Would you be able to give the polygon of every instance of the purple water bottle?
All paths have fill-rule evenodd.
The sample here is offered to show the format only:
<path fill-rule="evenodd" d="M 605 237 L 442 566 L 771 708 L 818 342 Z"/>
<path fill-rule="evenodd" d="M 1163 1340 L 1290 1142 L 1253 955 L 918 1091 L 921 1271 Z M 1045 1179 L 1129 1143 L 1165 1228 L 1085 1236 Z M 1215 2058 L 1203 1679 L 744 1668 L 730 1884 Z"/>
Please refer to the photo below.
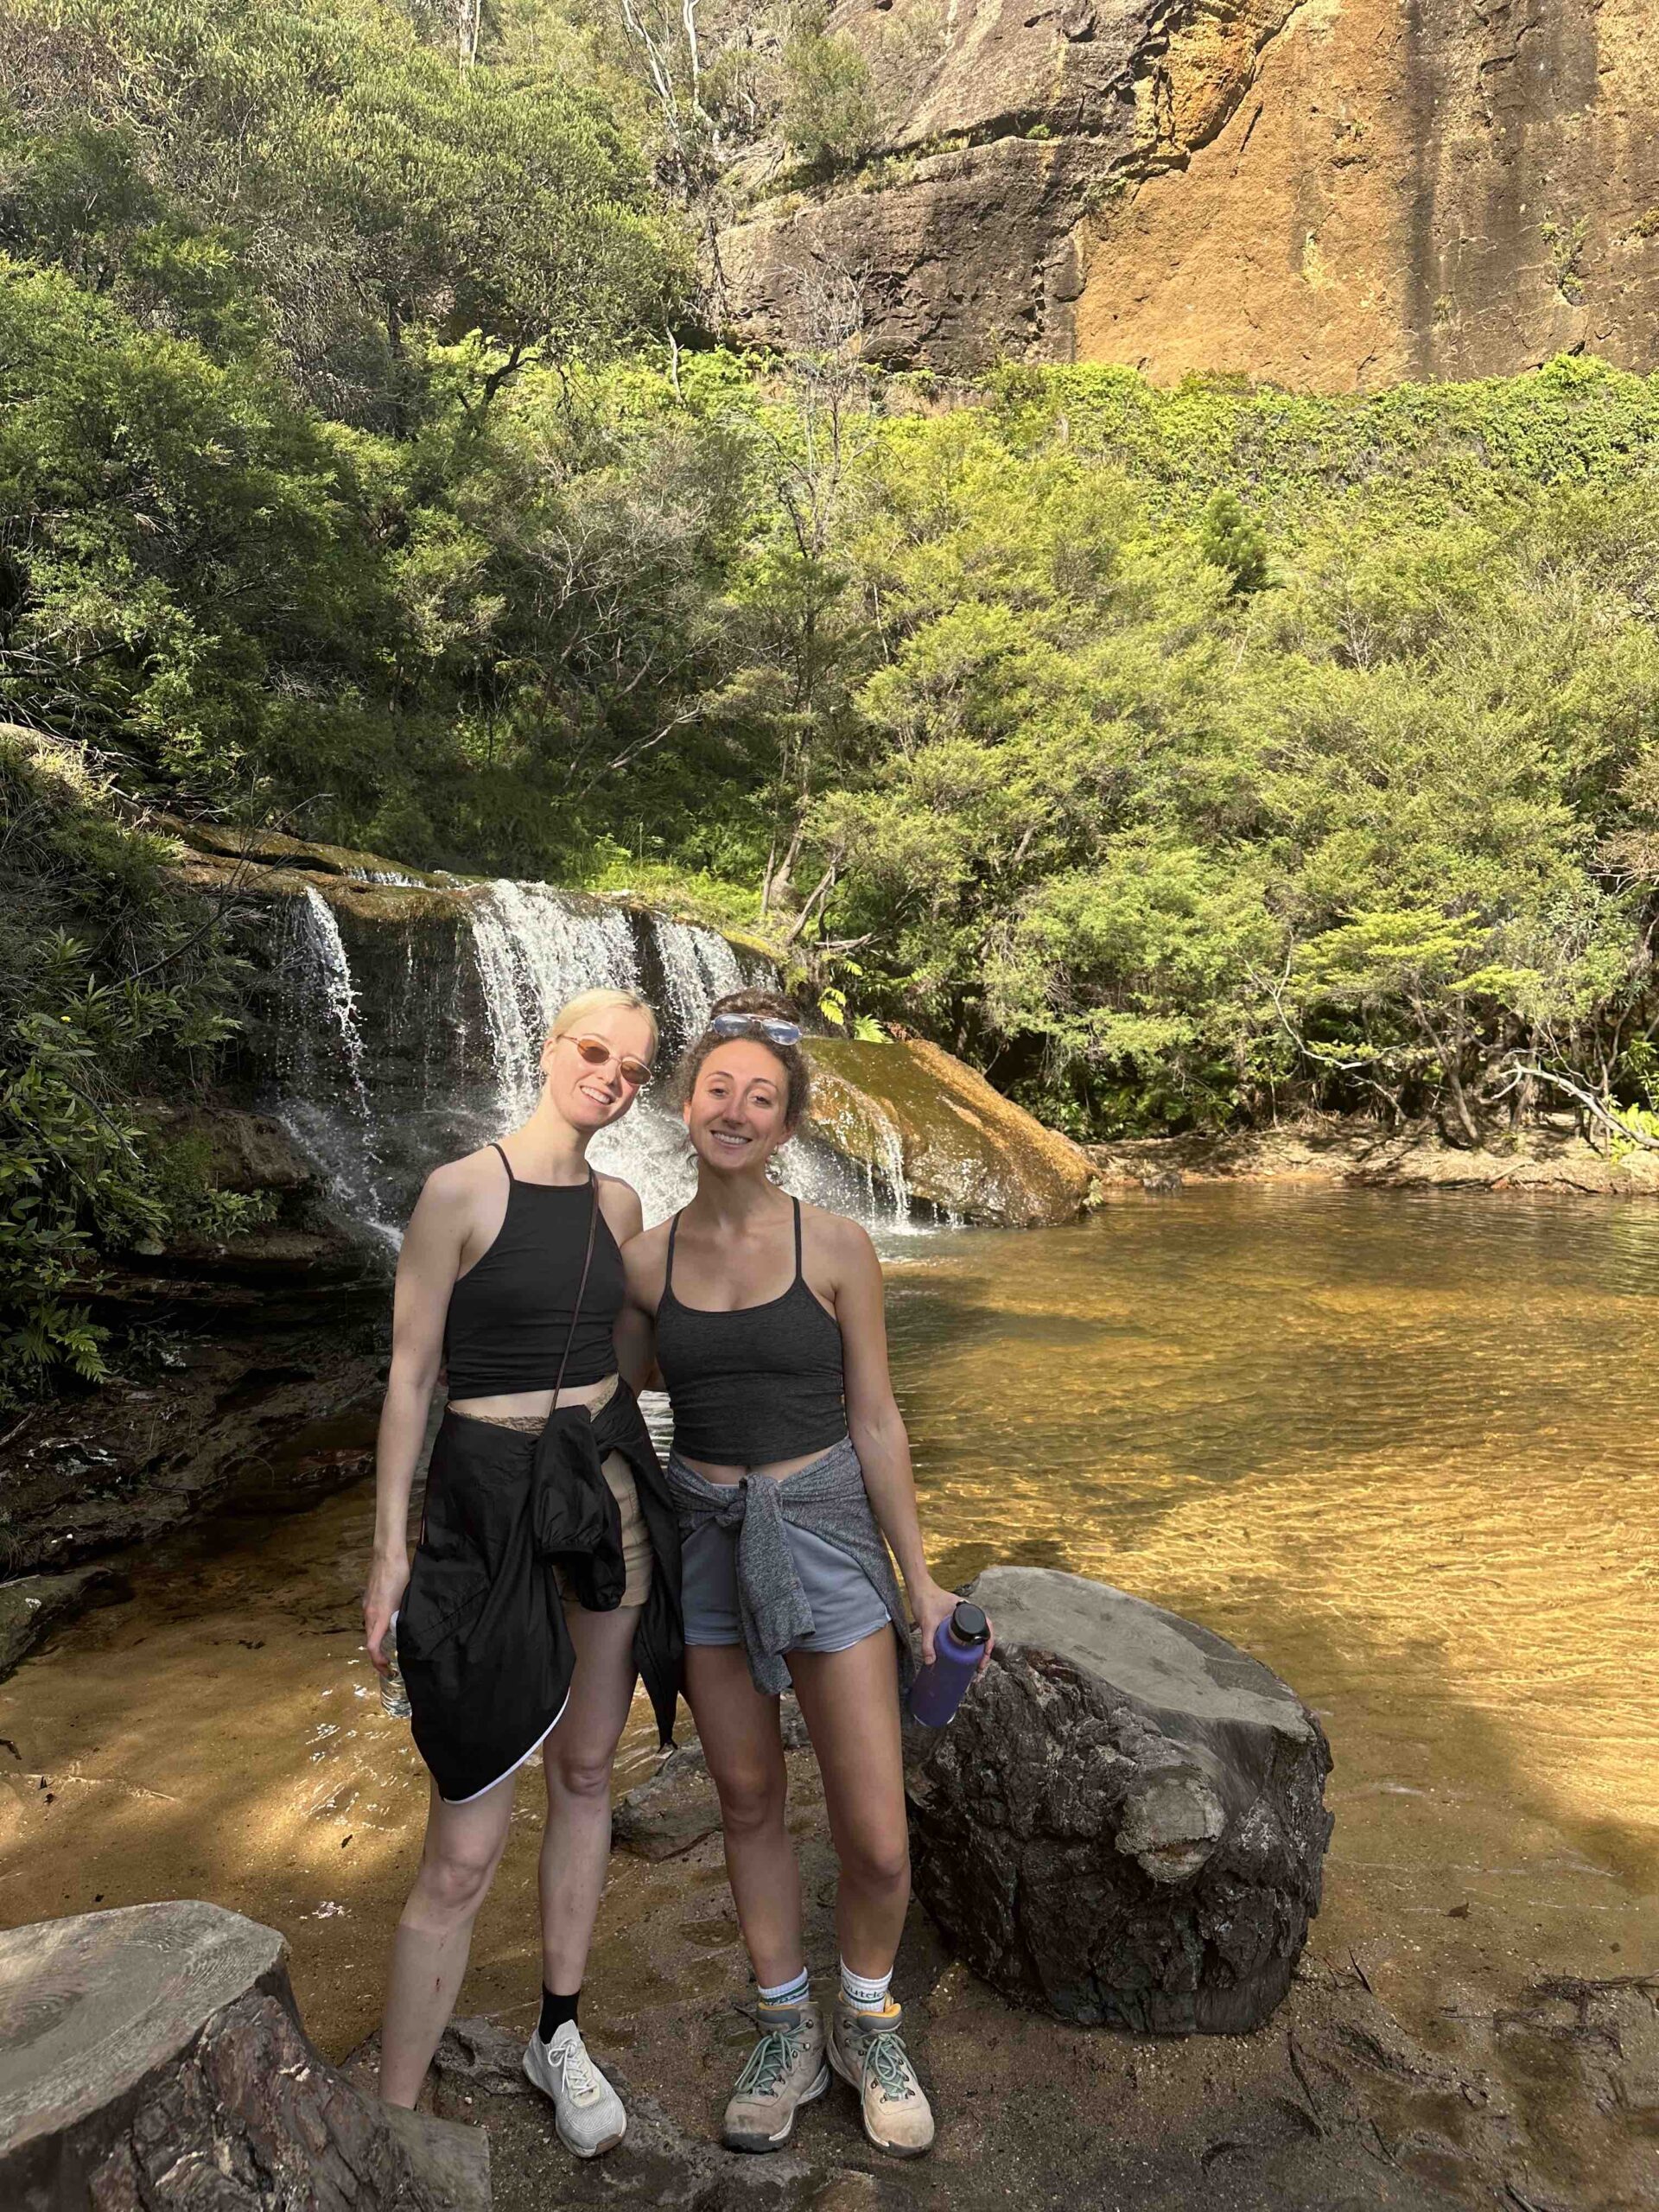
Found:
<path fill-rule="evenodd" d="M 927 1726 L 940 1728 L 950 1720 L 979 1665 L 990 1632 L 987 1617 L 978 1606 L 965 1601 L 957 1605 L 949 1620 L 941 1623 L 935 1637 L 936 1660 L 932 1665 L 919 1668 L 910 1691 L 910 1709 L 913 1718 Z"/>

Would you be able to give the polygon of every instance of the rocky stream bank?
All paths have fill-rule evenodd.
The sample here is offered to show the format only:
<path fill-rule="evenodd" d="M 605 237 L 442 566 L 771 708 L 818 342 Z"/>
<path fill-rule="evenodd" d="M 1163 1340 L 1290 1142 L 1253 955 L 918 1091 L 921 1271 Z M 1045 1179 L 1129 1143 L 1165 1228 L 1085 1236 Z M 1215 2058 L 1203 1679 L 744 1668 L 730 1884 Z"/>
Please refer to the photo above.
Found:
<path fill-rule="evenodd" d="M 1571 1116 L 1547 1116 L 1477 1148 L 1452 1146 L 1431 1123 L 1414 1123 L 1393 1130 L 1369 1120 L 1308 1122 L 1251 1131 L 1116 1140 L 1084 1147 L 1092 1171 L 1091 1202 L 1101 1203 L 1144 1192 L 1166 1196 L 1187 1183 L 1290 1183 L 1354 1188 L 1539 1193 L 1630 1198 L 1659 1196 L 1659 1153 L 1635 1147 L 1617 1155 L 1583 1135 Z"/>

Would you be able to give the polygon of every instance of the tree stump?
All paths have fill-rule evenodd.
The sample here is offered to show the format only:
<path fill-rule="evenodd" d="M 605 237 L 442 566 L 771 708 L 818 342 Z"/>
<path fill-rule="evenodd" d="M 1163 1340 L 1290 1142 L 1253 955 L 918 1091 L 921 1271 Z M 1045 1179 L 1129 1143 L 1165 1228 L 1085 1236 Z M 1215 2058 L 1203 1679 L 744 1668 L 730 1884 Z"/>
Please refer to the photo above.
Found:
<path fill-rule="evenodd" d="M 204 1902 L 168 1902 L 41 1923 L 0 1934 L 0 2202 L 11 2212 L 489 2212 L 487 2141 L 480 2131 L 388 2109 L 325 2063 L 305 2037 L 289 1984 L 284 1940 L 273 1930 Z"/>
<path fill-rule="evenodd" d="M 1047 1569 L 995 1568 L 980 1576 L 972 1594 L 994 1619 L 997 1644 L 988 1669 L 945 1730 L 909 1730 L 907 1783 L 917 1892 L 959 1956 L 1007 1996 L 1081 2024 L 1110 2024 L 1143 2033 L 1243 2032 L 1264 2023 L 1285 1995 L 1320 1897 L 1322 1858 L 1333 1821 L 1322 1800 L 1332 1758 L 1320 1726 L 1293 1692 L 1266 1668 L 1211 1631 L 1114 1588 Z"/>

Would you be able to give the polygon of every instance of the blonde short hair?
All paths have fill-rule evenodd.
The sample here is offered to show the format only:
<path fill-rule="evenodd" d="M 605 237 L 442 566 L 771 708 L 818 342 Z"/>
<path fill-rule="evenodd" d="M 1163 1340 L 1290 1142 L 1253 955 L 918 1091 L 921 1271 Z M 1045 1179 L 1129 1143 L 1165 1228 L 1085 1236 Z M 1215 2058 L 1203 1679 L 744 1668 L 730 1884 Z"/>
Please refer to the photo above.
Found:
<path fill-rule="evenodd" d="M 659 1039 L 658 1020 L 653 1007 L 641 995 L 632 990 L 610 988 L 596 988 L 576 994 L 560 1007 L 554 1015 L 548 1033 L 550 1039 L 566 1033 L 591 1015 L 604 1011 L 621 1009 L 642 1014 L 649 1026 L 651 1042 L 647 1051 L 654 1054 Z"/>

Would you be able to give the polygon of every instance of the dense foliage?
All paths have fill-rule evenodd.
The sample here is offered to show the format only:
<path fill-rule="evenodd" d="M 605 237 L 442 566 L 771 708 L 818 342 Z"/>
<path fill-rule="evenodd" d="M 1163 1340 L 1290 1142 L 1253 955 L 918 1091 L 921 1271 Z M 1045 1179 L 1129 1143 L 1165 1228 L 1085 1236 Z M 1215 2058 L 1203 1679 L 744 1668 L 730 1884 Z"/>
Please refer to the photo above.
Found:
<path fill-rule="evenodd" d="M 1639 1123 L 1655 1070 L 1652 943 L 1659 873 L 1659 383 L 1575 359 L 1510 381 L 1319 399 L 1198 380 L 1160 392 L 1126 370 L 1009 368 L 972 390 L 861 370 L 857 289 L 830 271 L 801 295 L 802 350 L 760 363 L 710 347 L 692 315 L 690 232 L 743 116 L 778 99 L 803 159 L 835 156 L 824 117 L 860 96 L 810 10 L 702 50 L 671 7 L 270 5 L 267 0 L 18 0 L 0 22 L 0 709 L 111 762 L 140 805 L 207 807 L 425 863 L 696 893 L 712 914 L 764 921 L 856 1009 L 938 1034 L 1078 1133 L 1230 1122 L 1308 1104 L 1437 1115 L 1457 1141 L 1573 1090 Z M 61 993 L 122 992 L 128 950 L 89 926 L 81 857 L 64 863 L 60 967 L 8 939 L 5 985 L 33 1024 L 12 1084 L 66 1084 Z M 41 1251 L 63 1291 L 101 1205 L 116 1243 L 145 1222 L 143 1177 L 97 1206 L 35 1147 Z M 207 1049 L 194 984 L 176 1007 L 127 1013 L 128 1043 Z"/>
<path fill-rule="evenodd" d="M 168 1093 L 175 1109 L 203 1083 L 216 1045 L 233 1021 L 235 970 L 219 946 L 204 902 L 168 883 L 166 842 L 121 817 L 107 779 L 91 774 L 83 754 L 14 728 L 0 728 L 0 1410 L 64 1367 L 90 1382 L 103 1376 L 108 1332 L 92 1319 L 84 1300 L 99 1286 L 100 1258 L 126 1249 L 156 1255 L 180 1235 L 220 1236 L 257 1217 L 258 1202 L 214 1190 L 190 1141 L 134 1103 Z"/>
<path fill-rule="evenodd" d="M 881 450 L 879 515 L 861 542 L 884 610 L 880 658 L 855 694 L 872 762 L 857 788 L 820 796 L 810 817 L 819 845 L 842 867 L 831 925 L 871 939 L 860 960 L 897 986 L 892 999 L 1024 1075 L 1033 1094 L 1082 1130 L 1258 1116 L 1305 1100 L 1439 1112 L 1456 1141 L 1535 1100 L 1541 1067 L 1609 1098 L 1643 1099 L 1652 1064 L 1651 943 L 1659 849 L 1659 533 L 1645 468 L 1600 465 L 1611 401 L 1636 429 L 1651 401 L 1642 384 L 1568 363 L 1529 383 L 1534 447 L 1557 454 L 1542 482 L 1491 467 L 1465 494 L 1458 424 L 1472 395 L 1445 394 L 1433 461 L 1331 488 L 1307 441 L 1249 489 L 1278 531 L 1253 535 L 1205 488 L 1228 427 L 1260 432 L 1282 403 L 1217 398 L 1188 471 L 1149 468 L 1103 436 L 1096 444 L 1006 407 L 897 426 Z M 1332 447 L 1361 412 L 1329 403 L 1310 412 Z M 1071 376 L 1058 404 L 1090 398 L 1089 380 Z M 1497 388 L 1492 413 L 1501 423 L 1515 388 Z M 1424 395 L 1393 396 L 1421 417 Z"/>

